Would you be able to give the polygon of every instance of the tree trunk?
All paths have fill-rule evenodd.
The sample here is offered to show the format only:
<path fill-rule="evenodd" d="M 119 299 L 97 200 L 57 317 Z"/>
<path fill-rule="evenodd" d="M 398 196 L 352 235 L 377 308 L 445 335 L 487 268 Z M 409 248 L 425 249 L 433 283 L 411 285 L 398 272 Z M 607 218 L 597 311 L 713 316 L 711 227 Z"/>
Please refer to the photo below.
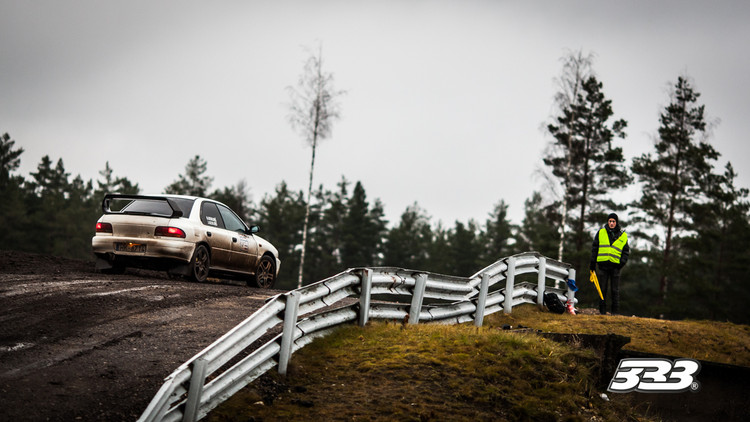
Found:
<path fill-rule="evenodd" d="M 723 269 L 725 265 L 725 242 L 727 238 L 728 224 L 726 220 L 722 220 L 719 244 L 718 258 L 717 258 L 715 274 L 714 285 L 719 286 L 725 286 L 723 278 Z M 717 315 L 716 313 L 716 309 L 713 305 L 711 315 L 713 320 L 716 320 Z M 718 302 L 719 293 L 715 292 L 713 296 L 714 303 Z M 726 215 L 726 211 L 722 210 L 722 214 Z"/>
<path fill-rule="evenodd" d="M 565 231 L 567 223 L 568 205 L 569 191 L 572 163 L 572 138 L 570 132 L 573 128 L 569 127 L 568 138 L 568 145 L 567 156 L 566 171 L 565 188 L 563 196 L 561 216 L 560 239 L 558 249 L 558 261 L 563 262 L 564 252 Z M 573 116 L 572 113 L 569 125 L 572 126 Z"/>
<path fill-rule="evenodd" d="M 316 147 L 316 139 L 313 139 L 312 154 L 310 170 L 308 192 L 303 229 L 303 233 L 301 251 L 299 270 L 297 288 L 302 287 L 303 279 L 303 273 L 306 251 L 306 247 L 310 212 L 311 196 L 313 181 L 313 175 Z"/>
<path fill-rule="evenodd" d="M 674 218 L 676 206 L 678 191 L 681 187 L 679 185 L 679 173 L 681 162 L 681 151 L 678 150 L 675 166 L 674 177 L 675 183 L 671 194 L 667 224 L 667 232 L 665 242 L 665 247 L 663 255 L 662 268 L 662 274 L 660 280 L 660 295 L 659 304 L 663 304 L 666 300 L 668 288 L 668 278 L 667 274 L 671 252 Z"/>
<path fill-rule="evenodd" d="M 678 139 L 674 171 L 673 173 L 674 183 L 671 194 L 667 224 L 667 233 L 665 241 L 665 247 L 662 264 L 662 274 L 660 280 L 660 294 L 659 303 L 660 305 L 665 303 L 669 286 L 669 280 L 667 274 L 671 252 L 671 247 L 674 222 L 674 217 L 677 205 L 677 197 L 683 188 L 680 183 L 680 173 L 682 162 L 682 145 Z M 686 125 L 685 118 L 683 113 L 680 123 L 681 133 L 684 133 L 684 129 Z M 687 109 L 687 106 L 684 101 L 681 103 L 683 111 Z"/>
<path fill-rule="evenodd" d="M 576 73 L 574 86 L 569 104 L 571 108 L 571 113 L 568 125 L 568 144 L 566 170 L 565 189 L 563 195 L 563 201 L 561 215 L 560 241 L 558 248 L 558 261 L 562 262 L 564 255 L 565 232 L 567 221 L 568 206 L 569 190 L 572 166 L 572 135 L 571 135 L 573 123 L 575 119 L 574 107 L 578 102 L 578 94 L 581 84 L 582 77 L 579 69 Z M 560 284 L 556 282 L 556 287 Z"/>
<path fill-rule="evenodd" d="M 667 232 L 667 236 L 665 244 L 665 249 L 663 255 L 661 276 L 660 279 L 660 293 L 659 304 L 663 304 L 666 300 L 667 294 L 667 266 L 669 265 L 669 261 L 671 248 L 671 244 L 672 230 L 671 221 L 672 219 L 670 210 L 670 223 L 668 223 Z"/>
<path fill-rule="evenodd" d="M 298 279 L 298 288 L 302 286 L 311 208 L 314 167 L 317 141 L 325 139 L 330 134 L 330 125 L 329 121 L 339 117 L 334 98 L 344 92 L 336 92 L 332 90 L 332 75 L 322 73 L 322 46 L 316 56 L 310 56 L 305 65 L 305 71 L 299 82 L 299 91 L 290 88 L 292 99 L 291 109 L 292 113 L 291 120 L 292 126 L 302 131 L 312 148 L 308 192 L 303 229 Z"/>
<path fill-rule="evenodd" d="M 586 208 L 588 193 L 589 175 L 590 138 L 586 140 L 584 154 L 584 163 L 581 197 L 581 209 L 580 218 L 576 242 L 576 250 L 579 255 L 578 260 L 578 268 L 579 274 L 582 274 L 584 269 L 584 264 L 583 243 L 585 223 Z"/>
<path fill-rule="evenodd" d="M 561 213 L 562 215 L 561 220 L 560 235 L 560 239 L 558 249 L 558 261 L 562 262 L 563 260 L 564 245 L 565 235 L 565 227 L 567 223 L 566 219 L 567 215 L 567 205 L 568 189 L 566 185 L 563 201 Z"/>

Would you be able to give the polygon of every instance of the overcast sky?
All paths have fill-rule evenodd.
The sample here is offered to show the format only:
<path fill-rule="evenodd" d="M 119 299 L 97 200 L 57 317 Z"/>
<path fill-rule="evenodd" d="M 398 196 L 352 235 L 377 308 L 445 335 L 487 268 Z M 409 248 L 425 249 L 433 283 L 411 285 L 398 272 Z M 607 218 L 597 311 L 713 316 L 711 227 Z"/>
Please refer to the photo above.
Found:
<path fill-rule="evenodd" d="M 144 192 L 159 192 L 176 179 L 190 158 L 197 154 L 206 159 L 216 189 L 246 180 L 256 203 L 284 179 L 293 190 L 306 190 L 311 150 L 288 123 L 288 86 L 296 84 L 307 55 L 304 46 L 322 44 L 325 69 L 334 74 L 336 88 L 348 91 L 341 99 L 341 119 L 334 124 L 332 136 L 319 146 L 314 181 L 332 190 L 341 177 L 362 182 L 370 200 L 381 198 L 389 221 L 395 224 L 406 207 L 416 201 L 436 221 L 483 220 L 501 198 L 509 204 L 511 220 L 521 223 L 524 201 L 545 182 L 534 175 L 541 167 L 541 155 L 551 139 L 541 127 L 550 119 L 561 57 L 571 50 L 596 53 L 594 68 L 617 118 L 628 120 L 627 139 L 622 143 L 628 160 L 652 149 L 660 112 L 669 103 L 668 91 L 680 75 L 691 76 L 710 121 L 717 123 L 709 140 L 722 155 L 720 166 L 730 159 L 739 174 L 738 185 L 750 188 L 750 82 L 750 2 L 744 1 L 350 1 L 0 1 L 0 133 L 8 132 L 24 152 L 19 173 L 29 178 L 44 155 L 63 160 L 68 172 L 95 181 L 108 160 L 115 173 L 138 183 Z"/>

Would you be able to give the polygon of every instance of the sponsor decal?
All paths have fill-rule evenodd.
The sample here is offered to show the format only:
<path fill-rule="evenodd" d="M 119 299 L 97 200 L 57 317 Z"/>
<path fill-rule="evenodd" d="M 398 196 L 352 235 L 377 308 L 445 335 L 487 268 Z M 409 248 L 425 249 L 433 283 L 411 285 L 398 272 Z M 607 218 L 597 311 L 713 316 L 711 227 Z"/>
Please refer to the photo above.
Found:
<path fill-rule="evenodd" d="M 240 245 L 243 250 L 249 250 L 249 241 L 247 237 L 245 236 L 241 236 L 240 239 Z"/>
<path fill-rule="evenodd" d="M 607 390 L 614 393 L 626 393 L 634 391 L 645 393 L 678 393 L 687 391 L 696 392 L 700 391 L 701 386 L 696 378 L 701 368 L 699 361 L 692 359 L 676 359 L 672 362 L 668 359 L 654 358 L 631 358 L 621 360 Z"/>

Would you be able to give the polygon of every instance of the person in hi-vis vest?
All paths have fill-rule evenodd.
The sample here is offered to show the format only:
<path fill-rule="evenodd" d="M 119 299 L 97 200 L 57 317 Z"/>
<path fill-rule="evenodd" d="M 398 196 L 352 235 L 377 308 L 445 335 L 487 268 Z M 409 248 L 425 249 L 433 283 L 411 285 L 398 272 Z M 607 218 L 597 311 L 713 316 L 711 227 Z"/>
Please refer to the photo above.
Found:
<path fill-rule="evenodd" d="M 627 262 L 630 250 L 627 240 L 627 233 L 621 229 L 617 214 L 611 213 L 608 217 L 607 223 L 595 234 L 593 239 L 590 263 L 590 271 L 596 271 L 598 265 L 599 281 L 604 299 L 600 301 L 599 308 L 601 314 L 606 314 L 609 286 L 611 286 L 611 314 L 619 313 L 619 293 L 620 271 Z"/>

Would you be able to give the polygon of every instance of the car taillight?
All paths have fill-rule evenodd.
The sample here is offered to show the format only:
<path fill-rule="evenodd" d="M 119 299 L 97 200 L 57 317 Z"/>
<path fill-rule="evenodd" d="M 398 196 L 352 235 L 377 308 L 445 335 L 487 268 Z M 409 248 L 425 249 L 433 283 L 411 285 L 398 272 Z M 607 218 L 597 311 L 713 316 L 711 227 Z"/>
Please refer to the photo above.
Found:
<path fill-rule="evenodd" d="M 175 227 L 160 226 L 156 227 L 154 235 L 157 236 L 173 237 L 182 238 L 186 238 L 186 234 L 182 229 Z"/>
<path fill-rule="evenodd" d="M 113 232 L 111 223 L 100 222 L 96 222 L 96 232 L 99 233 L 109 233 L 111 234 Z"/>

